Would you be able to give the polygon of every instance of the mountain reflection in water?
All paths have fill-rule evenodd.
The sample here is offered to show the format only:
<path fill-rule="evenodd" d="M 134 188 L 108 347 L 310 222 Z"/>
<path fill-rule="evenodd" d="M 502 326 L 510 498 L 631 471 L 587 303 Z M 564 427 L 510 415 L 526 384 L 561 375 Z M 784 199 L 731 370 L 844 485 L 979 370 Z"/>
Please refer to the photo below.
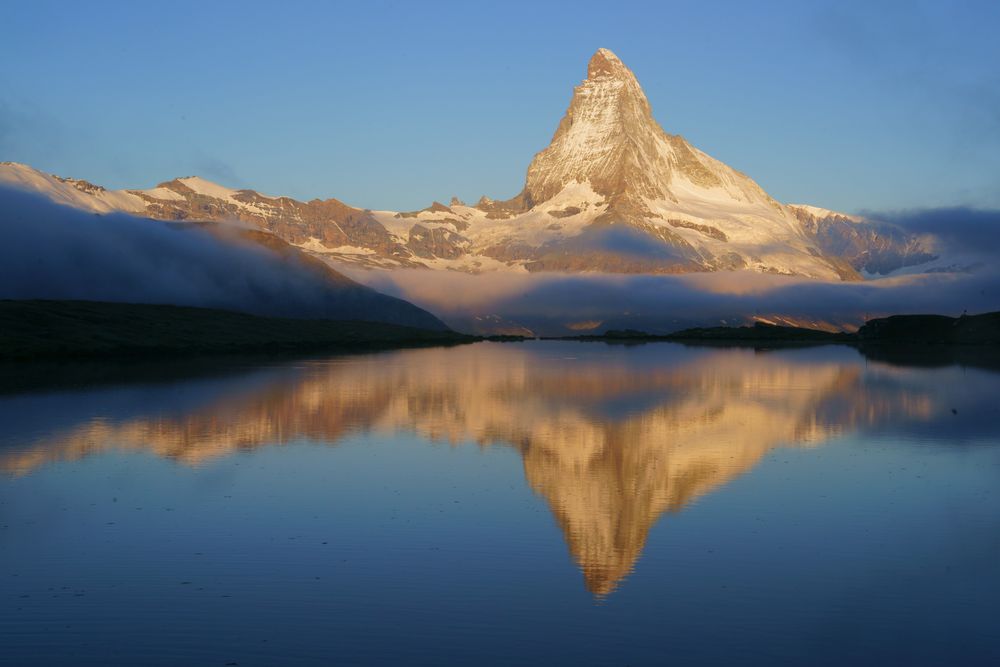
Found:
<path fill-rule="evenodd" d="M 149 452 L 194 467 L 238 451 L 305 440 L 334 444 L 351 434 L 413 432 L 431 441 L 512 447 L 521 454 L 527 483 L 548 503 L 592 594 L 608 595 L 632 569 L 655 522 L 753 468 L 772 449 L 783 446 L 814 447 L 837 435 L 889 422 L 928 421 L 950 410 L 928 383 L 905 382 L 906 370 L 872 364 L 847 347 L 763 354 L 743 349 L 689 349 L 667 344 L 625 349 L 592 344 L 543 342 L 520 344 L 484 343 L 455 348 L 411 350 L 249 369 L 225 377 L 142 385 L 124 407 L 121 401 L 99 399 L 111 389 L 90 390 L 98 398 L 77 407 L 70 423 L 24 427 L 0 452 L 0 471 L 23 476 L 44 465 L 115 451 Z M 0 399 L 6 412 L 43 412 L 52 395 L 38 394 Z"/>

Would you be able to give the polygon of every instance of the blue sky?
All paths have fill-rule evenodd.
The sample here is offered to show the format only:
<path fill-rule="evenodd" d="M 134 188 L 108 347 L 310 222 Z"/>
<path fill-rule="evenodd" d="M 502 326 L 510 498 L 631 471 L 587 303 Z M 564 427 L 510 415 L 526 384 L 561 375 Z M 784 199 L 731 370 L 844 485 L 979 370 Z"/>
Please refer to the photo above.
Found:
<path fill-rule="evenodd" d="M 506 198 L 519 192 L 531 155 L 547 145 L 593 50 L 610 47 L 636 72 L 663 127 L 748 174 L 778 199 L 852 211 L 955 205 L 1000 206 L 1000 2 L 889 2 L 376 2 L 49 2 L 34 0 L 0 9 L 0 157 L 112 187 L 145 187 L 177 176 L 198 174 L 227 185 L 304 198 L 336 197 L 362 207 L 413 209 L 453 196 Z"/>

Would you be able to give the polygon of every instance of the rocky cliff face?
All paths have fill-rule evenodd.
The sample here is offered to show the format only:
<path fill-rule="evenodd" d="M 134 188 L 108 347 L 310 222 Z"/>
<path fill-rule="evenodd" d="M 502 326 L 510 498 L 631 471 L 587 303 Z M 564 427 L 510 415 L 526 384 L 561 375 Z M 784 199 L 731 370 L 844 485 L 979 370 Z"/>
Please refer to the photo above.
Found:
<path fill-rule="evenodd" d="M 548 201 L 572 182 L 587 182 L 596 193 L 617 203 L 626 200 L 639 207 L 645 201 L 666 200 L 676 203 L 690 197 L 684 186 L 707 190 L 718 189 L 716 194 L 743 203 L 759 203 L 778 209 L 779 205 L 751 180 L 695 149 L 682 137 L 665 133 L 654 119 L 650 105 L 634 74 L 608 49 L 599 49 L 589 63 L 587 78 L 576 88 L 570 105 L 549 146 L 537 154 L 529 167 L 523 197 L 528 206 Z"/>
<path fill-rule="evenodd" d="M 52 177 L 22 165 L 0 164 L 0 181 L 43 191 L 61 202 L 96 211 L 120 210 L 166 220 L 237 220 L 272 233 L 325 259 L 375 268 L 423 267 L 478 272 L 497 270 L 538 271 L 597 271 L 619 273 L 674 273 L 742 269 L 831 280 L 858 280 L 860 270 L 882 273 L 933 258 L 923 242 L 901 232 L 888 233 L 841 214 L 814 215 L 819 209 L 781 205 L 749 178 L 659 127 L 637 78 L 611 50 L 599 49 L 589 62 L 586 79 L 578 86 L 550 144 L 532 159 L 521 194 L 501 202 L 484 197 L 473 207 L 455 199 L 447 206 L 436 202 L 422 211 L 406 212 L 361 210 L 334 199 L 301 202 L 287 197 L 272 197 L 250 190 L 232 190 L 197 177 L 178 178 L 147 190 L 109 191 L 85 181 Z"/>
<path fill-rule="evenodd" d="M 850 264 L 853 269 L 870 274 L 886 275 L 901 268 L 923 264 L 938 258 L 932 251 L 933 239 L 919 237 L 891 225 L 868 221 L 857 217 L 809 206 L 788 205 L 788 207 L 811 236 L 815 238 L 817 247 L 828 256 L 838 257 Z"/>

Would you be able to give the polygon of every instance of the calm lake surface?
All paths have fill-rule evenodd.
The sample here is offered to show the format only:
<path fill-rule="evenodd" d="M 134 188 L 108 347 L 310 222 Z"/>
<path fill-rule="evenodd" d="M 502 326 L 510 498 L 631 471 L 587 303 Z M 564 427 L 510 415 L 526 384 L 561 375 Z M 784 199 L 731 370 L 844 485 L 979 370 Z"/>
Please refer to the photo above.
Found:
<path fill-rule="evenodd" d="M 235 361 L 26 371 L 0 397 L 0 665 L 314 665 L 491 664 L 657 665 L 667 664 L 1000 664 L 1000 373 L 968 366 L 908 367 L 869 360 L 848 346 L 764 351 L 657 344 L 633 346 L 544 341 L 413 350 L 292 362 Z"/>

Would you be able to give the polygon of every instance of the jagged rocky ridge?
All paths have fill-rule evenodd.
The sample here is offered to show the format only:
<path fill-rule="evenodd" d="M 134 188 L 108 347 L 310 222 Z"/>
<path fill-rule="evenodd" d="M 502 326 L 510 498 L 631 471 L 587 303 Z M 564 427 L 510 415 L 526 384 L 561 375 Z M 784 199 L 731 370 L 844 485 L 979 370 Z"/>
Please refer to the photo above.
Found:
<path fill-rule="evenodd" d="M 178 178 L 145 190 L 110 191 L 85 181 L 51 176 L 12 162 L 0 165 L 0 181 L 42 191 L 58 201 L 98 212 L 116 210 L 167 220 L 236 220 L 269 232 L 323 258 L 375 268 L 421 267 L 479 272 L 493 270 L 546 271 L 598 271 L 622 273 L 675 273 L 738 269 L 837 280 L 860 280 L 860 272 L 883 274 L 934 258 L 929 242 L 888 226 L 809 206 L 784 205 L 771 198 L 754 180 L 691 146 L 683 137 L 666 133 L 654 119 L 647 98 L 633 73 L 608 49 L 598 49 L 588 65 L 587 77 L 577 88 L 549 146 L 533 157 L 523 191 L 509 200 L 495 201 L 485 197 L 472 207 L 454 198 L 448 206 L 437 202 L 417 213 L 357 209 L 335 199 L 299 201 L 286 197 L 271 197 L 252 190 L 232 190 L 197 177 Z"/>

